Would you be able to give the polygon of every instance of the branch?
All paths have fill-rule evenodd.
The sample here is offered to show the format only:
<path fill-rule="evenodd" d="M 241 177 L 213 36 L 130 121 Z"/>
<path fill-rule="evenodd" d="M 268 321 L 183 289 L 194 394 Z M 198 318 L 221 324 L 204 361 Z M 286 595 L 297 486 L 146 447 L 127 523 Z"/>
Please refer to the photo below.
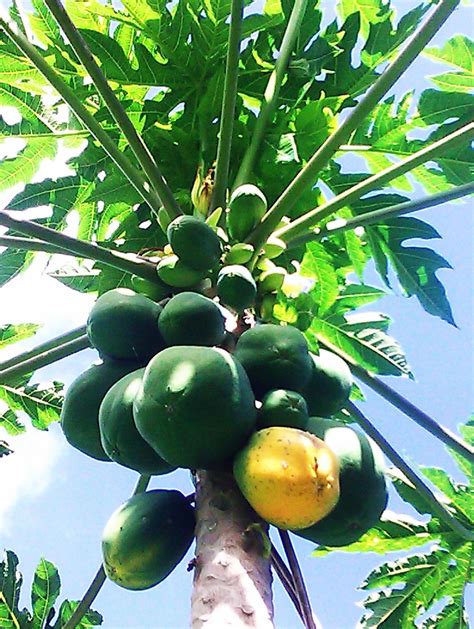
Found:
<path fill-rule="evenodd" d="M 63 252 L 84 258 L 95 260 L 130 274 L 135 274 L 152 281 L 156 281 L 156 265 L 132 255 L 107 249 L 96 244 L 77 239 L 27 220 L 14 218 L 4 211 L 0 211 L 0 224 L 25 235 L 40 239 L 63 250 Z"/>
<path fill-rule="evenodd" d="M 293 7 L 283 38 L 279 55 L 276 61 L 274 70 L 271 74 L 266 87 L 260 109 L 253 132 L 251 141 L 244 155 L 233 185 L 233 190 L 240 185 L 248 182 L 254 169 L 257 157 L 262 145 L 265 133 L 275 111 L 281 86 L 286 72 L 290 56 L 293 49 L 306 8 L 307 0 L 295 0 Z"/>
<path fill-rule="evenodd" d="M 30 350 L 8 359 L 0 364 L 0 373 L 6 369 L 33 358 L 47 351 L 65 343 L 75 340 L 86 333 L 86 326 L 84 325 L 62 334 L 43 343 Z"/>
<path fill-rule="evenodd" d="M 82 619 L 87 612 L 100 591 L 106 580 L 106 574 L 102 564 L 79 604 L 69 620 L 65 624 L 63 629 L 76 629 Z M 134 496 L 145 491 L 149 483 L 150 479 L 150 475 L 141 475 L 132 495 Z"/>
<path fill-rule="evenodd" d="M 226 193 L 228 182 L 233 127 L 235 112 L 235 106 L 237 90 L 241 32 L 242 28 L 243 0 L 232 0 L 230 28 L 229 33 L 224 91 L 221 115 L 214 187 L 211 204 L 211 211 L 219 207 L 226 208 Z"/>
<path fill-rule="evenodd" d="M 474 462 L 474 448 L 464 441 L 457 435 L 418 408 L 397 392 L 381 380 L 359 365 L 351 357 L 334 345 L 318 335 L 317 339 L 320 345 L 343 358 L 350 366 L 352 373 L 360 380 L 366 384 L 385 399 L 413 420 L 421 427 L 443 442 L 452 449 L 472 463 Z"/>
<path fill-rule="evenodd" d="M 387 219 L 433 207 L 468 195 L 474 193 L 474 182 L 465 184 L 454 187 L 442 192 L 423 197 L 418 200 L 408 201 L 384 208 L 361 214 L 350 219 L 346 219 L 338 218 L 330 222 L 323 228 L 317 228 L 305 234 L 290 240 L 287 244 L 287 250 L 311 241 L 319 241 L 328 236 L 372 224 L 386 221 Z"/>
<path fill-rule="evenodd" d="M 71 109 L 126 177 L 144 200 L 152 209 L 157 214 L 161 206 L 161 201 L 155 192 L 150 189 L 150 184 L 135 167 L 114 142 L 108 134 L 85 107 L 75 93 L 51 66 L 45 60 L 35 47 L 26 38 L 22 33 L 13 31 L 5 20 L 0 17 L 0 26 L 12 41 L 26 56 L 39 71 L 45 77 Z"/>
<path fill-rule="evenodd" d="M 323 219 L 340 209 L 346 207 L 366 194 L 379 188 L 396 178 L 431 160 L 441 157 L 447 151 L 460 144 L 467 143 L 474 137 L 474 122 L 466 125 L 429 146 L 422 149 L 393 165 L 371 176 L 318 207 L 311 210 L 274 233 L 277 237 L 287 242 L 300 235 Z M 350 151 L 351 147 L 346 147 Z"/>
<path fill-rule="evenodd" d="M 305 629 L 316 629 L 311 607 L 303 577 L 288 531 L 279 529 L 279 533 L 290 567 L 296 592 L 304 619 Z"/>
<path fill-rule="evenodd" d="M 327 164 L 342 144 L 347 143 L 352 133 L 364 120 L 371 111 L 417 57 L 459 4 L 459 0 L 441 0 L 431 15 L 412 37 L 397 57 L 377 79 L 365 95 L 344 120 L 339 127 L 323 144 L 268 211 L 264 218 L 247 240 L 254 245 L 257 255 L 261 247 L 276 228 L 280 221 L 298 201 L 302 194 L 313 186 L 319 173 Z"/>
<path fill-rule="evenodd" d="M 95 87 L 105 103 L 115 121 L 127 140 L 130 147 L 168 214 L 172 218 L 179 216 L 182 212 L 152 155 L 143 140 L 138 134 L 122 105 L 109 85 L 106 78 L 94 59 L 88 46 L 80 33 L 70 18 L 59 0 L 44 0 L 48 7 L 67 37 L 72 47 L 82 64 L 89 74 Z"/>
<path fill-rule="evenodd" d="M 76 339 L 69 341 L 51 349 L 45 351 L 33 357 L 18 363 L 0 371 L 0 384 L 5 384 L 15 378 L 22 375 L 29 374 L 36 370 L 51 364 L 85 349 L 90 348 L 91 344 L 87 335 L 83 335 Z"/>
<path fill-rule="evenodd" d="M 304 623 L 304 619 L 299 600 L 296 594 L 295 586 L 293 580 L 293 578 L 285 563 L 272 543 L 271 552 L 271 560 L 272 566 L 277 574 L 283 586 L 293 603 L 298 614 Z"/>
<path fill-rule="evenodd" d="M 366 433 L 370 437 L 374 440 L 388 458 L 397 468 L 401 470 L 429 506 L 432 512 L 438 516 L 444 523 L 461 537 L 469 541 L 474 541 L 474 531 L 466 528 L 454 517 L 447 510 L 438 500 L 435 495 L 425 483 L 408 465 L 396 451 L 381 434 L 353 403 L 349 401 L 345 406 L 348 411 Z"/>

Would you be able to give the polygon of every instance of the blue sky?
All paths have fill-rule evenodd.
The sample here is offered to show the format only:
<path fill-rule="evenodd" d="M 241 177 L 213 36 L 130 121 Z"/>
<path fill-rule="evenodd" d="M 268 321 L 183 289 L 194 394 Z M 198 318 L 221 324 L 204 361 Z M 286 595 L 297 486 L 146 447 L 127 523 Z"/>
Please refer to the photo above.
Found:
<path fill-rule="evenodd" d="M 117 465 L 97 462 L 68 447 L 58 426 L 53 426 L 47 434 L 33 432 L 10 442 L 17 452 L 2 463 L 2 502 L 0 506 L 0 538 L 4 547 L 14 550 L 19 556 L 25 580 L 23 601 L 25 606 L 34 569 L 41 556 L 58 565 L 62 579 L 62 597 L 81 598 L 100 562 L 100 541 L 102 529 L 113 510 L 130 495 L 136 482 L 136 474 Z M 473 278 L 474 224 L 471 203 L 445 205 L 419 214 L 440 232 L 442 239 L 428 244 L 450 261 L 454 269 L 438 272 L 451 302 L 458 329 L 424 313 L 415 298 L 405 299 L 398 294 L 387 296 L 375 308 L 388 314 L 394 319 L 390 332 L 405 348 L 417 382 L 391 378 L 388 383 L 442 423 L 454 430 L 471 414 L 474 405 L 473 340 Z M 358 557 L 337 553 L 323 559 L 310 558 L 312 543 L 295 539 L 313 606 L 325 629 L 352 629 L 362 613 L 355 603 L 364 597 L 354 589 L 383 558 L 373 555 Z M 192 550 L 172 575 L 156 588 L 145 592 L 129 592 L 107 582 L 94 606 L 104 614 L 104 626 L 108 629 L 131 628 L 180 629 L 188 626 L 192 573 L 186 573 L 186 563 L 192 556 Z M 28 278 L 19 278 L 0 290 L 0 322 L 41 321 L 45 324 L 34 340 L 21 344 L 23 349 L 84 322 L 91 303 L 89 298 L 77 298 L 50 279 L 40 280 L 32 275 Z M 364 389 L 368 399 L 363 409 L 410 463 L 445 467 L 461 479 L 440 443 L 382 400 Z M 36 373 L 36 379 L 60 379 L 68 383 L 97 357 L 92 349 Z M 420 59 L 396 87 L 395 93 L 429 86 L 424 77 L 441 71 L 441 66 Z M 276 626 L 283 629 L 297 628 L 301 624 L 277 581 L 275 587 Z M 464 7 L 459 9 L 434 42 L 440 44 L 454 33 L 472 31 L 472 10 Z M 193 490 L 187 471 L 178 472 L 154 479 L 151 486 L 182 489 L 186 494 Z M 398 1 L 393 4 L 403 13 L 415 3 Z M 365 282 L 380 286 L 380 282 L 369 269 Z M 389 508 L 399 510 L 400 502 L 392 496 Z"/>

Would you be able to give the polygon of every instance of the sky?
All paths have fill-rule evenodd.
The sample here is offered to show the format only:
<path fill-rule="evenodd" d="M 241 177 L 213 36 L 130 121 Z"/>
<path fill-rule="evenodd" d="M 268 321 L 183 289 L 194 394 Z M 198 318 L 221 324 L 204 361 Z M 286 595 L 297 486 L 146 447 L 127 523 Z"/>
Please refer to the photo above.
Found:
<path fill-rule="evenodd" d="M 101 561 L 100 542 L 102 531 L 110 515 L 132 492 L 137 479 L 137 474 L 114 464 L 92 460 L 67 445 L 58 425 L 53 425 L 47 433 L 30 430 L 24 435 L 10 440 L 14 455 L 1 459 L 0 545 L 17 552 L 24 577 L 23 604 L 29 605 L 29 590 L 35 566 L 42 556 L 58 565 L 62 581 L 62 597 L 76 599 L 82 596 Z M 390 332 L 404 348 L 417 381 L 387 378 L 387 382 L 429 414 L 453 430 L 470 415 L 474 408 L 473 337 L 473 279 L 474 225 L 471 202 L 444 205 L 417 215 L 435 226 L 443 238 L 428 244 L 449 261 L 454 270 L 441 270 L 438 275 L 446 288 L 457 324 L 457 329 L 425 313 L 414 298 L 406 299 L 397 292 L 386 297 L 373 308 L 390 315 L 393 320 Z M 38 275 L 37 266 L 0 289 L 0 323 L 36 322 L 44 324 L 34 338 L 7 349 L 0 356 L 1 360 L 85 322 L 93 299 L 73 293 L 50 278 Z M 339 552 L 322 559 L 311 558 L 312 543 L 293 537 L 306 579 L 313 607 L 324 629 L 353 629 L 362 613 L 357 603 L 365 597 L 356 587 L 383 558 L 372 554 L 356 557 Z M 180 629 L 188 626 L 192 574 L 186 571 L 187 562 L 193 557 L 191 549 L 186 558 L 162 585 L 144 592 L 129 592 L 108 581 L 93 606 L 104 615 L 104 627 L 108 629 Z M 463 480 L 440 443 L 391 406 L 363 387 L 368 399 L 362 409 L 410 463 L 444 467 L 458 479 Z M 97 358 L 95 350 L 87 350 L 35 373 L 35 381 L 59 379 L 68 384 Z M 276 626 L 282 629 L 296 629 L 301 624 L 277 580 L 275 586 Z M 397 86 L 397 94 L 415 86 L 426 86 L 423 76 L 441 71 L 440 67 L 421 60 Z M 175 488 L 189 494 L 193 490 L 188 472 L 182 470 L 152 480 L 151 487 Z M 437 37 L 438 44 L 456 32 L 464 32 L 472 14 L 463 7 Z M 395 511 L 410 511 L 391 493 L 389 508 Z M 378 279 L 370 269 L 365 283 L 381 286 Z M 398 1 L 393 4 L 403 13 L 411 6 L 411 2 Z"/>

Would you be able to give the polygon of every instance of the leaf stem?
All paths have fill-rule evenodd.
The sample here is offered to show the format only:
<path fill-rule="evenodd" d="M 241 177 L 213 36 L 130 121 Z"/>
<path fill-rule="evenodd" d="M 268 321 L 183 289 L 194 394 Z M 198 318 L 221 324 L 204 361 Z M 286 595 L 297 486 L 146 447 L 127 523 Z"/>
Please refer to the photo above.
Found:
<path fill-rule="evenodd" d="M 303 621 L 306 629 L 316 629 L 316 627 L 312 613 L 311 607 L 303 577 L 290 537 L 288 531 L 279 529 L 279 533 L 292 575 L 296 594 L 297 595 L 304 620 Z"/>
<path fill-rule="evenodd" d="M 367 385 L 406 415 L 412 419 L 421 427 L 443 442 L 449 447 L 472 463 L 474 462 L 474 448 L 467 443 L 447 428 L 418 408 L 403 396 L 365 369 L 359 365 L 348 355 L 323 337 L 318 334 L 317 339 L 320 345 L 335 353 L 345 360 L 350 366 L 352 373 L 360 380 Z"/>
<path fill-rule="evenodd" d="M 76 609 L 69 620 L 64 625 L 63 629 L 76 629 L 82 619 L 87 612 L 99 593 L 105 582 L 106 576 L 103 565 L 101 565 L 90 585 Z M 149 483 L 150 479 L 150 475 L 141 475 L 139 479 L 132 495 L 134 496 L 145 491 Z"/>
<path fill-rule="evenodd" d="M 383 436 L 354 404 L 350 401 L 346 404 L 346 408 L 361 427 L 378 445 L 387 457 L 396 467 L 400 469 L 417 490 L 419 494 L 426 502 L 429 506 L 433 514 L 435 514 L 448 526 L 461 537 L 469 541 L 474 541 L 474 531 L 467 529 L 454 517 L 449 512 L 438 500 L 435 495 L 425 483 L 409 466 Z"/>
<path fill-rule="evenodd" d="M 376 223 L 386 221 L 387 219 L 433 207 L 468 195 L 474 193 L 474 182 L 470 182 L 432 195 L 425 196 L 420 199 L 408 201 L 384 208 L 364 213 L 349 219 L 336 218 L 335 220 L 330 222 L 323 228 L 316 228 L 308 233 L 292 239 L 287 244 L 287 249 L 290 249 L 310 241 L 319 241 L 326 237 L 346 231 Z"/>
<path fill-rule="evenodd" d="M 102 71 L 96 62 L 87 44 L 67 13 L 59 0 L 44 0 L 46 4 L 67 37 L 73 49 L 90 76 L 94 85 L 128 142 L 130 147 L 152 186 L 157 193 L 163 206 L 171 218 L 177 217 L 182 213 L 177 202 L 163 176 L 155 160 L 143 140 L 139 135 L 118 99 L 108 83 Z"/>
<path fill-rule="evenodd" d="M 7 248 L 30 251 L 37 251 L 52 254 L 66 254 L 68 253 L 56 246 L 49 244 L 37 239 L 29 239 L 11 236 L 0 236 L 0 246 L 9 247 Z"/>
<path fill-rule="evenodd" d="M 156 280 L 156 265 L 141 259 L 133 254 L 127 254 L 117 251 L 110 250 L 93 243 L 77 239 L 27 220 L 14 218 L 5 211 L 0 211 L 0 224 L 25 235 L 40 239 L 51 245 L 55 246 L 75 256 L 94 260 L 128 273 L 135 274 L 152 281 Z"/>
<path fill-rule="evenodd" d="M 84 325 L 50 339 L 30 350 L 15 356 L 0 363 L 0 373 L 6 369 L 33 358 L 47 351 L 65 343 L 75 340 L 86 333 L 86 326 Z"/>
<path fill-rule="evenodd" d="M 232 0 L 230 26 L 227 53 L 224 92 L 221 115 L 214 187 L 211 202 L 211 211 L 219 207 L 226 208 L 226 193 L 228 182 L 231 148 L 237 90 L 240 49 L 240 41 L 242 28 L 243 8 L 243 0 Z"/>
<path fill-rule="evenodd" d="M 318 207 L 311 210 L 296 219 L 283 228 L 276 231 L 275 235 L 284 241 L 288 242 L 305 233 L 309 229 L 320 221 L 343 207 L 346 207 L 366 194 L 383 186 L 397 177 L 406 173 L 429 161 L 440 157 L 447 151 L 460 144 L 467 143 L 474 137 L 474 122 L 466 125 L 438 141 L 391 166 L 371 176 Z M 351 151 L 350 146 L 346 149 Z"/>
<path fill-rule="evenodd" d="M 4 384 L 19 376 L 31 373 L 36 370 L 51 364 L 92 346 L 86 334 L 75 339 L 68 341 L 62 344 L 42 352 L 31 358 L 29 358 L 0 371 L 0 384 Z"/>
<path fill-rule="evenodd" d="M 265 133 L 270 123 L 276 107 L 280 90 L 287 68 L 290 56 L 292 52 L 306 8 L 307 0 L 295 0 L 283 38 L 280 51 L 273 70 L 267 84 L 250 143 L 244 155 L 233 185 L 234 189 L 240 185 L 248 182 L 254 169 L 257 157 L 262 145 Z"/>
<path fill-rule="evenodd" d="M 459 4 L 459 0 L 441 0 L 436 7 L 431 15 L 412 37 L 396 58 L 380 75 L 368 91 L 338 128 L 320 147 L 305 166 L 284 191 L 269 210 L 261 222 L 246 240 L 255 246 L 256 255 L 283 217 L 297 202 L 300 197 L 305 191 L 313 186 L 319 173 L 326 165 L 342 144 L 347 143 L 352 133 L 364 120 L 367 116 L 421 52 Z"/>
<path fill-rule="evenodd" d="M 0 18 L 0 26 L 12 41 L 26 56 L 39 71 L 49 82 L 90 132 L 103 149 L 115 163 L 145 201 L 152 209 L 157 214 L 162 204 L 157 194 L 150 188 L 150 184 L 135 167 L 93 116 L 82 103 L 73 90 L 45 60 L 35 47 L 27 39 L 22 33 L 13 31 L 6 21 Z"/>
<path fill-rule="evenodd" d="M 271 563 L 289 597 L 293 603 L 298 614 L 304 623 L 304 619 L 299 600 L 296 594 L 293 578 L 284 561 L 272 543 L 271 554 Z"/>

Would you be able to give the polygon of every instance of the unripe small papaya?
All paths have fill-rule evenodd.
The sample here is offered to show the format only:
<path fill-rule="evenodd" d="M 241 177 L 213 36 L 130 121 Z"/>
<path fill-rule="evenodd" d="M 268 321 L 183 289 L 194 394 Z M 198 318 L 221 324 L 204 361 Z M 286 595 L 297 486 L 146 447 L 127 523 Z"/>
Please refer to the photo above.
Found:
<path fill-rule="evenodd" d="M 267 208 L 267 201 L 265 196 L 259 188 L 252 184 L 244 184 L 235 189 L 230 198 L 228 206 L 227 221 L 227 226 L 230 236 L 237 241 L 243 241 L 259 222 L 266 212 Z"/>

